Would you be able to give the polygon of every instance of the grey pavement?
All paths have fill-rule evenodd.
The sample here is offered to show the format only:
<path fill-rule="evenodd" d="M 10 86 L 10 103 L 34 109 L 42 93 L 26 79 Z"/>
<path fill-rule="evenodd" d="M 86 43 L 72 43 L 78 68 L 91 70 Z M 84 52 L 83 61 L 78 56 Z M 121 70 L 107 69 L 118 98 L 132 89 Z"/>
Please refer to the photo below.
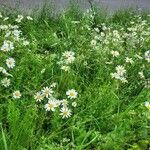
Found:
<path fill-rule="evenodd" d="M 41 9 L 45 2 L 49 3 L 55 12 L 60 12 L 69 6 L 69 0 L 0 0 L 0 4 L 2 7 L 2 5 L 13 8 L 17 8 L 18 10 L 22 10 L 28 12 L 30 12 L 36 8 L 37 9 Z M 107 8 L 108 13 L 109 12 L 113 12 L 119 9 L 124 8 L 132 7 L 136 9 L 146 10 L 150 10 L 150 0 L 91 0 L 94 5 L 99 6 L 103 8 Z M 87 9 L 91 7 L 90 6 L 88 0 L 71 0 L 74 1 L 76 3 L 78 3 L 83 9 Z"/>

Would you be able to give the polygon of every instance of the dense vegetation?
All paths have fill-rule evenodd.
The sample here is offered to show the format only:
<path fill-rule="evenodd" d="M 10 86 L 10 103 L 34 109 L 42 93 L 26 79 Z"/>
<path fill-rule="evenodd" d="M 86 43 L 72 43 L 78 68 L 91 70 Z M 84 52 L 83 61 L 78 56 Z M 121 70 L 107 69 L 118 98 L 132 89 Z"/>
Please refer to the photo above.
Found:
<path fill-rule="evenodd" d="M 124 149 L 137 150 L 147 150 L 150 145 L 150 80 L 150 15 L 140 13 L 131 11 L 122 11 L 108 17 L 107 15 L 96 10 L 90 10 L 84 13 L 75 8 L 71 9 L 56 17 L 51 17 L 44 10 L 39 15 L 31 16 L 21 15 L 14 12 L 14 14 L 5 11 L 1 13 L 0 18 L 0 102 L 0 121 L 1 125 L 0 142 L 0 150 L 81 150 L 85 149 L 90 150 L 120 150 Z"/>

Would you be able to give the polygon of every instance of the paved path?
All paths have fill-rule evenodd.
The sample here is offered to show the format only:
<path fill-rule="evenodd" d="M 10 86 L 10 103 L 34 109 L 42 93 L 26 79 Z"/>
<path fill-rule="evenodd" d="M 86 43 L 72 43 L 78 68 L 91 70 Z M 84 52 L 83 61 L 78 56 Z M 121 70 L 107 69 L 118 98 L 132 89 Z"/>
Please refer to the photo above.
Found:
<path fill-rule="evenodd" d="M 24 10 L 28 12 L 29 12 L 35 8 L 41 8 L 45 1 L 46 1 L 51 5 L 52 5 L 55 11 L 56 12 L 60 12 L 69 5 L 69 0 L 0 0 L 0 4 L 3 4 L 7 6 L 19 9 Z M 107 8 L 108 12 L 113 12 L 121 8 L 125 8 L 130 7 L 139 8 L 143 10 L 150 10 L 150 0 L 91 0 L 92 2 L 98 6 L 102 6 L 106 8 Z M 81 7 L 85 9 L 89 8 L 90 6 L 88 2 L 88 0 L 73 0 L 71 1 L 75 1 L 80 4 Z"/>

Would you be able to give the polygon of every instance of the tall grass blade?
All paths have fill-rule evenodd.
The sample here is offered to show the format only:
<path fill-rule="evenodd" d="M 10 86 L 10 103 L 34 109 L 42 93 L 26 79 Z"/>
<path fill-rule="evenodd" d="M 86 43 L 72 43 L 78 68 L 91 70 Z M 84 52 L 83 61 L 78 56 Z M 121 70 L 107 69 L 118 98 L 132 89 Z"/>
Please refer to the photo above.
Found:
<path fill-rule="evenodd" d="M 2 137 L 3 142 L 4 146 L 4 150 L 8 150 L 7 145 L 5 134 L 3 130 L 2 126 L 1 124 Z"/>

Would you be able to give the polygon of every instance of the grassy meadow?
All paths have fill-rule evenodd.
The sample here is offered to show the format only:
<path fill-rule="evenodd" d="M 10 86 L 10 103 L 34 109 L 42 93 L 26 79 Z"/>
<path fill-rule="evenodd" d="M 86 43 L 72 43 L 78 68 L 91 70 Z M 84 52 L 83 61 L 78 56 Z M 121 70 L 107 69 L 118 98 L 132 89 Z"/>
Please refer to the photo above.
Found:
<path fill-rule="evenodd" d="M 58 16 L 53 17 L 43 9 L 41 13 L 30 15 L 30 16 L 16 12 L 1 10 L 0 17 L 0 150 L 100 150 L 148 150 L 150 146 L 150 15 L 147 13 L 143 13 L 130 10 L 120 11 L 109 17 L 105 12 L 101 12 L 96 9 L 89 10 L 85 13 L 74 7 L 72 7 Z"/>

